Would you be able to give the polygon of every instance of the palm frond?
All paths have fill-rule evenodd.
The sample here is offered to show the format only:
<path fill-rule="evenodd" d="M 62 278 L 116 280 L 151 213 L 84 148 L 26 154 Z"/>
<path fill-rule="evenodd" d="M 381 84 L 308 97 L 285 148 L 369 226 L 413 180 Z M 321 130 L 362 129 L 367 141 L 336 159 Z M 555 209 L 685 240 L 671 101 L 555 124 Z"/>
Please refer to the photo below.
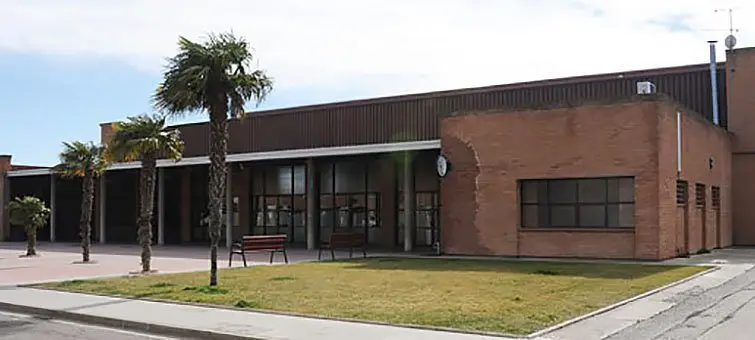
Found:
<path fill-rule="evenodd" d="M 13 200 L 9 202 L 8 207 L 10 222 L 15 225 L 20 225 L 26 228 L 40 228 L 45 225 L 50 214 L 50 209 L 46 207 L 45 202 L 36 197 L 30 196 L 25 196 L 23 197 L 17 197 Z"/>
<path fill-rule="evenodd" d="M 152 158 L 163 157 L 174 160 L 180 160 L 183 154 L 184 144 L 180 137 L 180 131 L 171 127 L 166 127 L 166 116 L 154 115 L 142 115 L 134 117 L 129 117 L 124 121 L 115 123 L 113 130 L 113 135 L 106 148 L 106 158 L 113 162 L 142 160 L 146 158 Z"/>
<path fill-rule="evenodd" d="M 216 34 L 209 34 L 204 42 L 194 42 L 184 37 L 179 37 L 178 45 L 179 53 L 168 60 L 163 81 L 156 90 L 153 96 L 153 104 L 156 110 L 172 116 L 183 115 L 213 108 L 217 110 L 221 104 L 233 117 L 244 116 L 244 105 L 251 100 L 258 106 L 271 91 L 273 86 L 273 79 L 262 70 L 252 70 L 251 63 L 254 59 L 253 50 L 245 39 L 238 37 L 231 32 Z"/>
<path fill-rule="evenodd" d="M 232 113 L 234 117 L 244 117 L 246 112 L 243 106 L 248 102 L 253 101 L 257 107 L 264 101 L 272 90 L 273 84 L 273 80 L 262 71 L 257 70 L 249 74 L 237 74 L 231 76 L 231 82 L 234 86 L 233 91 L 229 94 Z"/>
<path fill-rule="evenodd" d="M 65 178 L 84 177 L 89 173 L 95 176 L 99 176 L 106 170 L 108 163 L 104 158 L 104 148 L 91 142 L 86 143 L 77 141 L 71 142 L 63 142 L 63 150 L 59 155 L 59 164 L 53 167 L 52 171 Z"/>

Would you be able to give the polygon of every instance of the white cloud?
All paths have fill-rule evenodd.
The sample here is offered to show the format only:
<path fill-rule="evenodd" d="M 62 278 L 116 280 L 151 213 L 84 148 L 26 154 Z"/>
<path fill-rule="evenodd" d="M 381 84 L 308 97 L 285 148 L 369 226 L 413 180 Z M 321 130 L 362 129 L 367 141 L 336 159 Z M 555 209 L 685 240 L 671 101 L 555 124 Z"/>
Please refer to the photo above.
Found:
<path fill-rule="evenodd" d="M 740 46 L 755 45 L 755 22 L 743 20 L 755 14 L 755 4 L 745 6 L 750 1 L 702 0 L 463 0 L 266 0 L 0 0 L 0 49 L 80 57 L 105 57 L 121 59 L 144 71 L 159 73 L 165 57 L 174 53 L 178 34 L 197 39 L 208 32 L 232 29 L 247 38 L 257 50 L 260 66 L 275 76 L 277 88 L 329 88 L 358 87 L 370 95 L 378 95 L 494 84 L 593 73 L 707 62 L 706 40 L 713 38 L 723 41 L 729 20 L 725 13 L 713 13 L 714 8 L 734 6 Z M 693 30 L 673 30 L 651 22 L 669 22 L 675 18 Z"/>

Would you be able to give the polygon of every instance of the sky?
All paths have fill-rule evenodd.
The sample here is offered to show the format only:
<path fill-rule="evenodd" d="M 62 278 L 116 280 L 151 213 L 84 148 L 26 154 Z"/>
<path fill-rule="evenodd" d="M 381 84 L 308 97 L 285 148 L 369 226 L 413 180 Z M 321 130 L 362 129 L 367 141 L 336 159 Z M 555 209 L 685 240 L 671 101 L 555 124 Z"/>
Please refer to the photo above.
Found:
<path fill-rule="evenodd" d="M 749 0 L 317 0 L 0 0 L 0 154 L 12 154 L 14 164 L 55 165 L 62 141 L 99 141 L 99 124 L 153 111 L 149 97 L 160 82 L 166 58 L 175 54 L 178 36 L 201 40 L 210 32 L 231 31 L 248 39 L 256 54 L 255 66 L 275 78 L 274 92 L 257 110 L 419 92 L 499 84 L 559 77 L 708 62 L 707 40 L 722 40 L 728 35 L 729 23 L 727 11 L 714 11 L 733 7 L 738 47 L 755 47 L 755 21 L 743 20 L 755 16 L 755 3 Z M 207 119 L 202 114 L 171 122 L 193 122 Z M 720 43 L 718 58 L 724 60 L 724 46 Z"/>

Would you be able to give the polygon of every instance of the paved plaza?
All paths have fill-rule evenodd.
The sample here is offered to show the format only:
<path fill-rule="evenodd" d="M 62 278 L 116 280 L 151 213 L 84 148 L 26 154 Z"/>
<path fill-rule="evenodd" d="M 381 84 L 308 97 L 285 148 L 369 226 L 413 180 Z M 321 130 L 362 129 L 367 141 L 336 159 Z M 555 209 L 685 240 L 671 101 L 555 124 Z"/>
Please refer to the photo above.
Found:
<path fill-rule="evenodd" d="M 91 259 L 96 263 L 90 264 L 77 264 L 81 259 L 81 249 L 78 244 L 60 243 L 40 243 L 37 249 L 40 256 L 31 258 L 19 257 L 24 254 L 25 243 L 0 243 L 0 286 L 16 285 L 42 282 L 124 275 L 140 270 L 140 247 L 136 245 L 109 245 L 93 244 L 91 250 Z M 209 269 L 209 246 L 153 246 L 152 267 L 162 273 L 201 271 Z M 317 252 L 300 249 L 289 249 L 288 254 L 290 262 L 311 261 L 317 259 Z M 247 254 L 248 265 L 269 264 L 269 257 L 266 252 Z M 219 268 L 225 268 L 228 264 L 228 251 L 224 248 L 220 248 L 218 258 Z M 233 267 L 244 266 L 239 256 L 235 257 Z M 282 255 L 277 254 L 274 263 L 283 262 Z"/>

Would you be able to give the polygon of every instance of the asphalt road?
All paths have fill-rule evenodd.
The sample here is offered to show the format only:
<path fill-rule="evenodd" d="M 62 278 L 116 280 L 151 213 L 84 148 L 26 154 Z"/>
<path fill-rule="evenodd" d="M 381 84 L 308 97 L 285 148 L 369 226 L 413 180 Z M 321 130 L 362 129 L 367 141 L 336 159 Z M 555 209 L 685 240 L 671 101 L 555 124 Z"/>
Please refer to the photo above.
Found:
<path fill-rule="evenodd" d="M 0 313 L 0 340 L 71 340 L 119 340 L 156 339 L 166 340 L 171 338 L 162 337 L 129 332 L 98 327 L 51 320 L 45 320 L 23 315 Z"/>
<path fill-rule="evenodd" d="M 673 307 L 649 319 L 638 323 L 608 338 L 607 340 L 690 340 L 694 339 L 705 340 L 750 340 L 755 339 L 755 268 L 722 285 L 704 292 L 692 292 L 679 303 Z"/>

